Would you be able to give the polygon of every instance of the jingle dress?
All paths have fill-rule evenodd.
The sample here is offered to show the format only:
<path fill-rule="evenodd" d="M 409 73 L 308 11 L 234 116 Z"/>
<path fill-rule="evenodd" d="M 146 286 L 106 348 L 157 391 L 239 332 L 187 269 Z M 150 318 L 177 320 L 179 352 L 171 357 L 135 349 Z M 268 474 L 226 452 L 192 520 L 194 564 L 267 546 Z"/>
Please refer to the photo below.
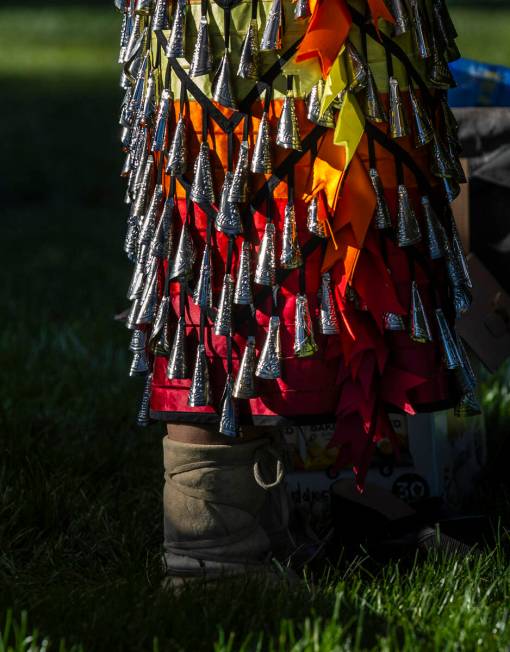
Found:
<path fill-rule="evenodd" d="M 397 444 L 387 414 L 389 409 L 411 413 L 455 406 L 458 414 L 478 414 L 474 376 L 454 322 L 469 306 L 471 280 L 450 206 L 465 178 L 458 156 L 457 124 L 447 104 L 447 90 L 453 83 L 447 63 L 458 56 L 455 31 L 444 0 L 344 0 L 116 0 L 123 15 L 121 51 L 123 99 L 120 120 L 129 213 L 125 249 L 135 268 L 127 296 L 132 302 L 126 325 L 131 329 L 132 375 L 147 375 L 138 423 L 159 420 L 218 424 L 219 431 L 235 438 L 242 423 L 261 425 L 334 421 L 337 425 L 332 445 L 338 447 L 338 465 L 352 463 L 361 483 L 375 447 L 382 441 Z"/>

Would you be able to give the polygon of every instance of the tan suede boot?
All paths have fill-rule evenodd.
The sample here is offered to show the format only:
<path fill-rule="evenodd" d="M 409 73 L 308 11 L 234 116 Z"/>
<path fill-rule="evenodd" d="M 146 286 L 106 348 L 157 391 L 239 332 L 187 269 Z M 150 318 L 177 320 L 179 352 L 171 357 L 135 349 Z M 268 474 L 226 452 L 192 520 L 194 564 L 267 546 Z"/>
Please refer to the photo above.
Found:
<path fill-rule="evenodd" d="M 207 578 L 266 570 L 271 556 L 270 540 L 259 522 L 261 511 L 266 503 L 267 493 L 280 485 L 284 476 L 283 464 L 266 440 L 260 439 L 234 445 L 206 445 L 176 442 L 165 436 L 163 440 L 165 471 L 164 505 L 165 559 L 168 575 L 175 578 L 203 577 Z M 275 473 L 273 478 L 267 478 L 270 468 Z"/>

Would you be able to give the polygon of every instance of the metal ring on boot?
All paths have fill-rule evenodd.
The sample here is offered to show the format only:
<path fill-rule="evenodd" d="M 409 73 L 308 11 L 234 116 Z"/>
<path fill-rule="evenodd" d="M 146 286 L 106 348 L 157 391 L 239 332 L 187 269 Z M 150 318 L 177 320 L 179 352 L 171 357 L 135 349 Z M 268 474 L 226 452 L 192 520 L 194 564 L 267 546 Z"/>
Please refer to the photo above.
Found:
<path fill-rule="evenodd" d="M 257 450 L 255 454 L 255 461 L 253 469 L 256 482 L 262 488 L 266 490 L 272 489 L 280 485 L 284 478 L 285 472 L 284 465 L 278 452 L 270 446 L 269 446 L 262 449 Z M 277 468 L 276 479 L 271 483 L 266 483 L 262 477 L 260 468 L 261 454 L 261 450 L 269 453 L 276 459 L 277 463 L 276 470 Z"/>

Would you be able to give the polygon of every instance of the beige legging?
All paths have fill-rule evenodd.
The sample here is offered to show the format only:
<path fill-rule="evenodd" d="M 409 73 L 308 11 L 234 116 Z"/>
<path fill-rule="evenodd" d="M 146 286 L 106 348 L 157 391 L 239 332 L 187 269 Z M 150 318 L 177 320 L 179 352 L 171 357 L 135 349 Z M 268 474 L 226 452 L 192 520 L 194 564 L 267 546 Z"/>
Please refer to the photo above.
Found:
<path fill-rule="evenodd" d="M 276 433 L 274 428 L 269 428 L 253 426 L 245 426 L 241 428 L 241 432 L 239 438 L 232 438 L 219 434 L 215 425 L 196 425 L 173 422 L 167 423 L 167 436 L 174 441 L 207 445 L 228 444 L 232 445 L 260 438 L 268 438 L 272 439 Z"/>

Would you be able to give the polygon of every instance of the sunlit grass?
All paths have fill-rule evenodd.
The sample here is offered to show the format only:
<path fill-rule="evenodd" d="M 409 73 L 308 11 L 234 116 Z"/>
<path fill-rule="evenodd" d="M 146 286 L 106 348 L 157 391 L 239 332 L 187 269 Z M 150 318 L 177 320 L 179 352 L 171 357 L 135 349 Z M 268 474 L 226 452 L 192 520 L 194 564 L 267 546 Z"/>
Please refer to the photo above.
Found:
<path fill-rule="evenodd" d="M 451 11 L 457 29 L 459 33 L 458 45 L 461 52 L 464 57 L 492 63 L 510 66 L 510 7 L 500 8 L 485 7 L 482 1 L 477 8 L 468 8 L 454 7 Z"/>

